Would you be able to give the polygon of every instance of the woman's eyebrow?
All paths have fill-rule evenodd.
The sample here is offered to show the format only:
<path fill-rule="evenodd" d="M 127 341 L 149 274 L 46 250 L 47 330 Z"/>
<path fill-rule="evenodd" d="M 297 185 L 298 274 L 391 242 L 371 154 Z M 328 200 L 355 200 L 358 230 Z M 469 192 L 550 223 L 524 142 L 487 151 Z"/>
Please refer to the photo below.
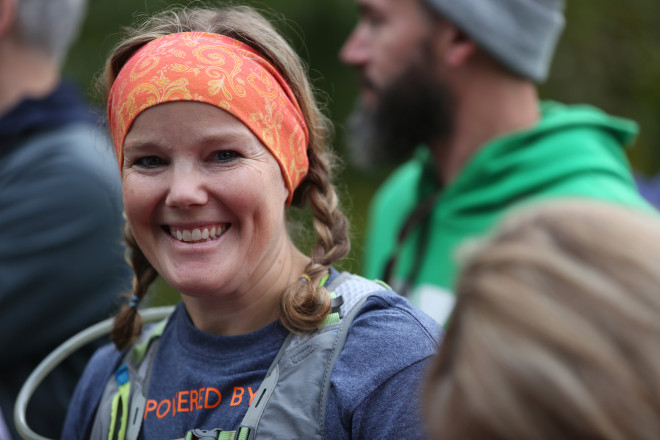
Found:
<path fill-rule="evenodd" d="M 233 144 L 243 144 L 248 140 L 252 140 L 253 138 L 244 132 L 232 130 L 225 130 L 201 135 L 200 137 L 192 141 L 193 142 L 206 146 L 217 144 L 225 144 L 230 146 Z M 137 139 L 133 141 L 125 143 L 123 148 L 124 152 L 129 151 L 136 151 L 152 149 L 165 149 L 169 148 L 167 144 L 164 145 L 160 142 L 146 139 L 144 140 Z"/>
<path fill-rule="evenodd" d="M 156 143 L 151 141 L 137 141 L 129 143 L 125 143 L 123 148 L 124 152 L 132 150 L 137 150 L 137 151 L 146 149 L 150 149 L 159 147 L 160 146 Z"/>
<path fill-rule="evenodd" d="M 244 141 L 246 138 L 250 137 L 247 132 L 241 130 L 225 129 L 221 131 L 206 133 L 201 135 L 198 141 L 203 143 L 226 142 Z"/>

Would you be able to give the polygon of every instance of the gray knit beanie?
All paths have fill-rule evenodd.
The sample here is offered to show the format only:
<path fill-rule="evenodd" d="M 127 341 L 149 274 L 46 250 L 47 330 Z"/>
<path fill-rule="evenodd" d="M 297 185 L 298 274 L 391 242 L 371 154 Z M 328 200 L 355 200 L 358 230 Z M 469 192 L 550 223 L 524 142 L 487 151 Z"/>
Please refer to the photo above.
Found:
<path fill-rule="evenodd" d="M 513 72 L 537 82 L 542 82 L 546 80 L 555 48 L 564 26 L 564 0 L 425 0 L 432 8 L 467 34 L 482 48 Z"/>

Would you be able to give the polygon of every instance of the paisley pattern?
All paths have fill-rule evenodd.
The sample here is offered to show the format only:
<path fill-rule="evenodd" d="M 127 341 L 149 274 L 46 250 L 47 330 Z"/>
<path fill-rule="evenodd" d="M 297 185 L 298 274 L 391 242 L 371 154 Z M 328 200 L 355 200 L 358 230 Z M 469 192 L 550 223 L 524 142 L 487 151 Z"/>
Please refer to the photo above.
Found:
<path fill-rule="evenodd" d="M 123 146 L 125 138 L 135 118 L 146 109 L 165 102 L 182 101 L 197 101 L 213 105 L 234 115 L 250 129 L 278 161 L 289 191 L 289 204 L 295 189 L 306 175 L 308 168 L 307 148 L 309 135 L 302 112 L 292 91 L 280 73 L 251 47 L 226 36 L 216 34 L 187 32 L 168 35 L 149 42 L 137 51 L 122 68 L 111 88 L 107 109 L 111 133 L 120 168 L 123 164 Z"/>

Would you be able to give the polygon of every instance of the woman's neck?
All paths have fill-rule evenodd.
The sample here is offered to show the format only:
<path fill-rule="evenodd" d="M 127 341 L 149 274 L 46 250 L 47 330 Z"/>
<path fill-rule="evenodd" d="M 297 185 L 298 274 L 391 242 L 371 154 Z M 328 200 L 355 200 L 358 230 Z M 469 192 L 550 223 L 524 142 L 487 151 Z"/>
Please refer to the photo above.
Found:
<path fill-rule="evenodd" d="M 265 326 L 279 318 L 281 298 L 286 289 L 300 278 L 310 260 L 295 247 L 290 241 L 286 246 L 281 247 L 280 251 L 266 264 L 261 265 L 265 269 L 254 273 L 234 291 L 218 297 L 206 297 L 202 298 L 183 295 L 183 300 L 194 325 L 201 330 L 208 333 L 229 336 L 250 333 Z"/>

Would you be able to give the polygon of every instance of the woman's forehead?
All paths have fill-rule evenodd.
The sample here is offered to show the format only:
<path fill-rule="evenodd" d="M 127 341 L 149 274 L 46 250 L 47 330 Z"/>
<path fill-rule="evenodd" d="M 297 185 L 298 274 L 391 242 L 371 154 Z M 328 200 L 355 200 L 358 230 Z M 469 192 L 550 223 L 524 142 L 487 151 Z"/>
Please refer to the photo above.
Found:
<path fill-rule="evenodd" d="M 238 140 L 243 141 L 250 140 L 261 145 L 258 139 L 247 126 L 231 114 L 217 107 L 203 103 L 187 101 L 180 101 L 161 104 L 150 108 L 144 111 L 137 117 L 127 134 L 125 141 L 124 148 L 130 148 L 140 144 L 158 142 L 205 142 Z"/>

